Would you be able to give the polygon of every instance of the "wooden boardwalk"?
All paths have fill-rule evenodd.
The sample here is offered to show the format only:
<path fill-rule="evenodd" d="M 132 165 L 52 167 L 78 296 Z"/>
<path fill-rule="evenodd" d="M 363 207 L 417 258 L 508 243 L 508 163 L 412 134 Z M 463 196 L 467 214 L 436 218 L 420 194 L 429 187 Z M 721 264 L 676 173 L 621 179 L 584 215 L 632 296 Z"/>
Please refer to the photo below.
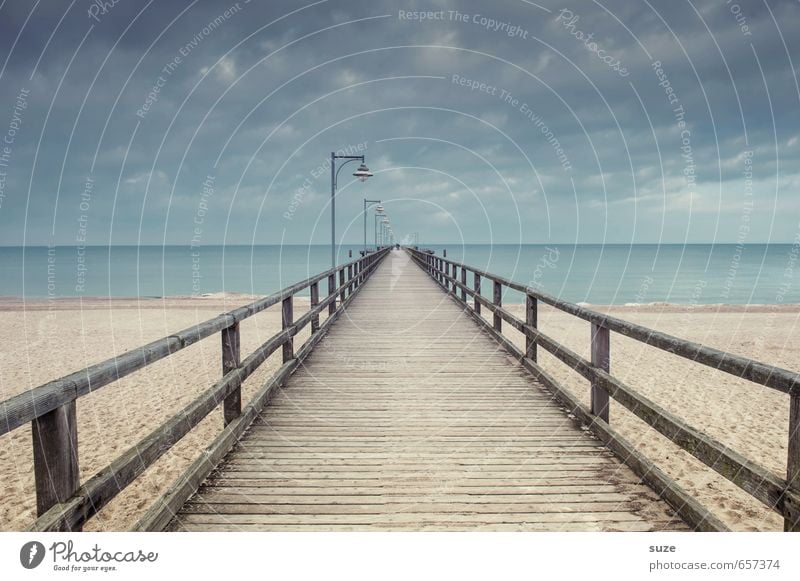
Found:
<path fill-rule="evenodd" d="M 278 530 L 523 530 L 538 531 L 611 530 L 637 531 L 686 529 L 686 525 L 597 440 L 569 419 L 555 401 L 402 251 L 395 251 L 387 258 L 301 368 L 281 388 L 238 443 L 173 520 L 168 529 L 193 531 Z"/>

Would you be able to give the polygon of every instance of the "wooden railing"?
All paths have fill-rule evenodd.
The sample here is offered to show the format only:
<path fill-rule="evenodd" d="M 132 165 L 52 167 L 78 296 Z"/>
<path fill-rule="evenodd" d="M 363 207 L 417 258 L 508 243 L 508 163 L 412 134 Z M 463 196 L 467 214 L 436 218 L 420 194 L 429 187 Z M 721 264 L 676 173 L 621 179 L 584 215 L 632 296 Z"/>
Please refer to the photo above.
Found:
<path fill-rule="evenodd" d="M 318 342 L 389 250 L 382 250 L 323 272 L 252 303 L 146 345 L 25 392 L 0 403 L 0 436 L 28 423 L 32 424 L 34 466 L 38 517 L 32 529 L 46 531 L 76 531 L 219 405 L 223 405 L 224 429 L 183 476 L 155 503 L 137 526 L 137 530 L 160 530 L 232 446 L 268 401 L 275 388 L 281 386 Z M 110 464 L 83 483 L 79 483 L 76 408 L 78 399 L 216 333 L 221 333 L 222 359 L 222 378 L 197 398 Z M 280 303 L 282 310 L 282 329 L 244 359 L 240 358 L 239 322 Z M 241 403 L 241 384 L 280 346 L 283 364 L 257 392 L 243 410 Z M 293 311 L 294 295 L 308 288 L 310 292 L 310 309 L 295 321 Z M 309 323 L 312 334 L 296 352 L 293 337 Z M 320 301 L 319 282 L 327 280 L 327 297 Z M 327 308 L 329 317 L 320 325 L 320 313 Z"/>
<path fill-rule="evenodd" d="M 727 530 L 724 524 L 684 491 L 671 479 L 609 426 L 609 396 L 664 436 L 782 516 L 786 531 L 800 531 L 800 374 L 685 340 L 564 301 L 535 289 L 477 268 L 411 249 L 407 249 L 416 262 L 478 321 L 579 419 L 661 496 L 691 525 L 704 530 Z M 685 422 L 610 374 L 610 335 L 612 331 L 651 346 L 787 394 L 790 398 L 787 478 L 781 478 Z M 587 360 L 545 334 L 538 328 L 537 313 L 539 301 L 591 323 L 591 359 Z M 537 350 L 538 345 L 588 380 L 590 385 L 590 407 L 586 408 L 538 364 Z M 503 287 L 523 293 L 526 301 L 524 322 L 502 307 Z M 524 353 L 502 334 L 503 321 L 526 337 Z M 481 295 L 482 278 L 492 283 L 492 301 Z M 491 325 L 480 316 L 482 306 L 493 313 Z M 473 288 L 468 287 L 467 272 L 472 273 Z"/>

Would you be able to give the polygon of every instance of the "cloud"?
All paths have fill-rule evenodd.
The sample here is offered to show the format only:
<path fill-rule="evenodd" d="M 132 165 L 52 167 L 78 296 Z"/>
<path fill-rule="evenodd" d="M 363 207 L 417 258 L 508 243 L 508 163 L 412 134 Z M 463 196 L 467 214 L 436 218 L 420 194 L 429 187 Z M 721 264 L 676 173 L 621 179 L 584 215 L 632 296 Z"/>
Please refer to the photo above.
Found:
<path fill-rule="evenodd" d="M 343 224 L 358 218 L 364 196 L 392 200 L 392 217 L 399 238 L 409 229 L 429 241 L 458 239 L 463 224 L 476 242 L 620 241 L 649 240 L 657 232 L 678 241 L 736 240 L 737 208 L 745 153 L 751 151 L 758 214 L 754 219 L 752 239 L 794 240 L 800 153 L 795 117 L 800 99 L 795 72 L 800 55 L 791 33 L 800 26 L 797 2 L 751 3 L 743 13 L 750 33 L 746 35 L 725 3 L 707 0 L 677 6 L 616 1 L 575 6 L 580 29 L 631 71 L 622 78 L 551 14 L 525 2 L 435 1 L 429 6 L 444 11 L 444 19 L 419 22 L 400 19 L 397 4 L 384 0 L 302 6 L 287 0 L 234 6 L 203 0 L 196 3 L 119 3 L 96 23 L 84 11 L 50 3 L 5 3 L 0 10 L 0 67 L 8 56 L 0 84 L 0 139 L 9 130 L 20 89 L 31 90 L 12 148 L 0 208 L 0 244 L 71 242 L 85 176 L 95 179 L 98 197 L 91 210 L 95 223 L 113 223 L 113 243 L 185 242 L 206 176 L 213 175 L 218 188 L 203 230 L 206 243 L 276 243 L 287 229 L 282 216 L 294 193 L 333 150 L 362 142 L 374 179 L 348 185 L 337 202 L 337 215 Z M 314 179 L 286 235 L 289 242 L 326 242 L 329 174 Z M 696 185 L 690 190 L 684 175 L 690 161 L 696 172 Z M 651 66 L 659 60 L 671 91 Z M 586 210 L 603 226 L 587 226 Z M 513 26 L 527 34 L 508 35 Z M 454 74 L 471 84 L 453 83 Z"/>

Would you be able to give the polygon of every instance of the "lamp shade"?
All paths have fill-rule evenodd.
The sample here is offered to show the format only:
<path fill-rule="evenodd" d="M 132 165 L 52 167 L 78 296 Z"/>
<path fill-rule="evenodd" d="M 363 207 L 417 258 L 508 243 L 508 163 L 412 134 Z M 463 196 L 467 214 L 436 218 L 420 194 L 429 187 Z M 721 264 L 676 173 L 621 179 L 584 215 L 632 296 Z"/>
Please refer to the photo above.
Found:
<path fill-rule="evenodd" d="M 373 173 L 371 173 L 366 165 L 362 163 L 359 167 L 352 175 L 356 177 L 361 181 L 365 181 L 369 177 L 373 176 Z"/>

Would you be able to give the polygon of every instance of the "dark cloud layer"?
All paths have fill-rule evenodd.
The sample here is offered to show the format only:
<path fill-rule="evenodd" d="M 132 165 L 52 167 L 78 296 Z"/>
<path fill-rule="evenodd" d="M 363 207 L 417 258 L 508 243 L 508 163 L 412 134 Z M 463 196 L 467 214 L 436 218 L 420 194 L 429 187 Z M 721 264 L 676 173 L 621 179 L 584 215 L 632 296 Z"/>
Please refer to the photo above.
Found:
<path fill-rule="evenodd" d="M 140 0 L 60 3 L 7 0 L 0 9 L 0 140 L 0 201 L 0 245 L 74 243 L 85 233 L 88 244 L 189 244 L 194 236 L 204 243 L 325 243 L 329 234 L 329 174 L 318 170 L 332 150 L 363 144 L 374 178 L 362 185 L 343 178 L 337 208 L 339 228 L 348 243 L 361 238 L 361 199 L 383 198 L 399 237 L 416 232 L 427 242 L 578 242 L 792 241 L 800 232 L 798 90 L 800 4 L 793 1 L 528 2 L 508 0 L 498 4 L 436 0 L 425 3 L 328 1 L 310 2 L 147 2 Z"/>

